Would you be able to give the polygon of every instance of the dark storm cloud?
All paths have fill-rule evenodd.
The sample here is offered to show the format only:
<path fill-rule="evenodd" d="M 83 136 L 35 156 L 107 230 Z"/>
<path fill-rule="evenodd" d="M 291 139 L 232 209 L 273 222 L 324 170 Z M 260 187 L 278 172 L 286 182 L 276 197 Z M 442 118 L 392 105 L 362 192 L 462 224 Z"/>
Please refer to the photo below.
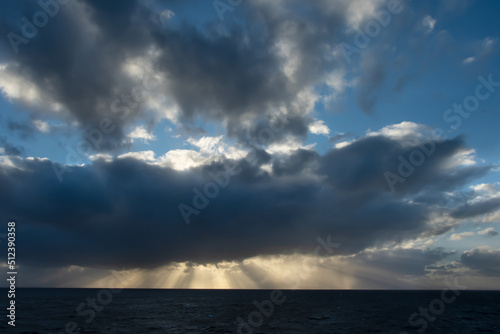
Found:
<path fill-rule="evenodd" d="M 254 160 L 256 164 L 260 166 L 265 164 L 271 161 L 272 156 L 264 150 L 263 149 L 255 148 L 253 150 L 255 158 L 252 161 Z M 246 160 L 249 161 L 251 160 L 249 158 L 247 154 Z"/>
<path fill-rule="evenodd" d="M 461 263 L 470 269 L 477 271 L 480 274 L 485 276 L 500 277 L 500 250 L 494 250 L 475 249 L 468 251 L 464 252 L 461 256 Z"/>
<path fill-rule="evenodd" d="M 302 173 L 306 167 L 310 166 L 312 162 L 316 161 L 319 155 L 314 151 L 299 149 L 289 156 L 283 159 L 276 161 L 273 165 L 273 172 L 276 176 L 289 175 L 294 175 Z"/>
<path fill-rule="evenodd" d="M 460 207 L 455 210 L 452 214 L 453 217 L 458 218 L 468 218 L 493 212 L 500 208 L 500 198 L 494 198 L 487 200 L 478 202 L 471 204 L 467 204 Z"/>
<path fill-rule="evenodd" d="M 160 62 L 160 69 L 168 73 L 173 83 L 169 88 L 176 101 L 182 107 L 183 117 L 187 120 L 191 120 L 200 115 L 207 118 L 220 119 L 227 117 L 237 117 L 245 113 L 260 113 L 266 111 L 269 102 L 291 100 L 294 93 L 287 88 L 287 83 L 282 73 L 276 70 L 279 65 L 278 60 L 256 36 L 250 36 L 250 43 L 245 43 L 245 32 L 235 26 L 228 37 L 214 34 L 206 37 L 206 33 L 189 26 L 184 26 L 178 31 L 168 31 L 156 34 L 156 42 L 162 51 Z"/>
<path fill-rule="evenodd" d="M 25 264 L 56 267 L 71 265 L 112 268 L 151 268 L 177 261 L 191 261 L 195 263 L 207 263 L 225 260 L 239 260 L 263 254 L 284 254 L 296 252 L 310 253 L 318 236 L 332 235 L 332 241 L 343 244 L 338 254 L 353 254 L 388 241 L 397 243 L 406 240 L 411 240 L 429 231 L 429 215 L 433 213 L 429 206 L 400 200 L 402 195 L 411 196 L 413 187 L 404 188 L 398 193 L 391 193 L 384 184 L 366 178 L 367 186 L 362 188 L 356 179 L 367 166 L 354 157 L 356 148 L 359 157 L 365 155 L 367 149 L 377 153 L 367 157 L 371 167 L 381 171 L 386 161 L 394 161 L 400 149 L 396 141 L 374 137 L 342 149 L 329 152 L 324 158 L 308 150 L 298 150 L 288 158 L 278 162 L 277 175 L 272 176 L 255 165 L 244 160 L 236 162 L 241 170 L 198 215 L 191 216 L 191 225 L 186 225 L 178 208 L 180 202 L 192 205 L 195 188 L 204 191 L 204 185 L 225 168 L 223 162 L 205 165 L 193 170 L 181 172 L 131 159 L 118 159 L 111 162 L 99 160 L 88 166 L 72 168 L 72 172 L 65 174 L 64 182 L 59 182 L 49 161 L 39 160 L 16 160 L 20 168 L 3 167 L 0 176 L 0 220 L 17 220 L 23 245 L 20 256 Z M 432 163 L 422 166 L 424 176 L 419 181 L 432 183 L 419 185 L 419 189 L 435 189 L 435 179 L 440 178 L 446 189 L 452 189 L 464 182 L 452 173 L 441 173 Z M 436 149 L 436 159 L 440 161 L 448 156 L 449 150 Z M 460 141 L 449 140 L 444 146 L 460 145 Z M 437 259 L 434 253 L 426 253 L 425 259 Z M 381 173 L 370 177 L 384 179 Z"/>
<path fill-rule="evenodd" d="M 152 267 L 175 261 L 209 262 L 223 260 L 239 260 L 261 254 L 272 254 L 308 250 L 318 235 L 333 234 L 336 239 L 347 240 L 345 251 L 358 251 L 378 240 L 412 235 L 424 227 L 425 209 L 412 207 L 394 200 L 376 201 L 362 210 L 357 205 L 347 210 L 332 204 L 337 200 L 334 194 L 320 191 L 316 184 L 288 184 L 259 177 L 243 169 L 241 180 L 236 179 L 197 217 L 193 217 L 190 227 L 184 223 L 177 206 L 181 200 L 190 203 L 193 196 L 193 186 L 202 189 L 203 183 L 194 181 L 193 175 L 147 165 L 129 158 L 111 163 L 98 163 L 92 167 L 75 168 L 62 184 L 58 182 L 49 162 L 26 162 L 23 167 L 30 171 L 11 170 L 8 175 L 2 174 L 2 218 L 17 220 L 28 247 L 23 252 L 24 261 L 33 265 L 69 265 L 119 267 Z M 36 188 L 40 189 L 40 194 L 23 200 L 14 195 L 29 192 Z M 357 234 L 362 225 L 364 230 L 363 236 Z"/>
<path fill-rule="evenodd" d="M 327 182 L 337 189 L 350 193 L 357 193 L 377 191 L 384 188 L 389 189 L 386 179 L 380 176 L 389 171 L 397 173 L 400 163 L 399 157 L 408 158 L 413 151 L 420 150 L 420 146 L 402 147 L 399 142 L 383 136 L 371 136 L 360 139 L 349 145 L 337 150 L 333 150 L 325 154 L 321 159 L 322 163 L 321 172 L 328 176 Z M 487 167 L 472 167 L 460 168 L 452 175 L 442 167 L 452 159 L 455 154 L 466 148 L 462 138 L 457 138 L 440 142 L 429 142 L 424 145 L 434 145 L 435 151 L 425 158 L 425 162 L 420 166 L 416 166 L 413 173 L 402 183 L 398 183 L 395 191 L 407 192 L 416 194 L 427 189 L 431 190 L 434 195 L 439 196 L 442 192 L 464 184 L 474 178 L 484 175 L 491 168 Z M 340 160 L 344 163 L 334 163 Z"/>
<path fill-rule="evenodd" d="M 305 139 L 308 131 L 308 126 L 312 120 L 308 118 L 304 118 L 293 116 L 290 117 L 284 116 L 279 119 L 269 119 L 261 118 L 251 125 L 244 127 L 240 126 L 238 122 L 232 120 L 228 124 L 228 135 L 236 138 L 243 144 L 252 147 L 262 147 L 274 143 L 287 143 L 294 137 L 302 140 Z"/>

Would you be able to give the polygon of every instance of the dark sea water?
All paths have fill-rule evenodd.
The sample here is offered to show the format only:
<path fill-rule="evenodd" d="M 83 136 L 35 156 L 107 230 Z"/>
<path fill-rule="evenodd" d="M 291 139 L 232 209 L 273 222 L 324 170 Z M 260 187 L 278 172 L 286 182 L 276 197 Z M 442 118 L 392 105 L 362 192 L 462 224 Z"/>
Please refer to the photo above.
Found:
<path fill-rule="evenodd" d="M 81 333 L 403 333 L 500 333 L 500 292 L 476 291 L 460 291 L 457 297 L 450 290 L 445 296 L 445 303 L 440 291 L 326 291 L 286 290 L 274 292 L 270 290 L 142 290 L 131 289 L 112 292 L 106 289 L 18 289 L 16 293 L 16 328 L 7 325 L 7 290 L 2 288 L 2 321 L 0 325 L 0 333 L 79 333 L 73 327 L 81 328 Z M 413 324 L 408 323 L 412 315 Z M 421 307 L 424 313 L 418 315 Z"/>

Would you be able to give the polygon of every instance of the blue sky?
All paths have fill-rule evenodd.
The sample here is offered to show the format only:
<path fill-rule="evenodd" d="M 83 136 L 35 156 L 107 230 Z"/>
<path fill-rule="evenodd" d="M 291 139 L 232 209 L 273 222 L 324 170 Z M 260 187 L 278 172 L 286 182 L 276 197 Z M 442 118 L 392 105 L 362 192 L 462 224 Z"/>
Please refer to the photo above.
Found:
<path fill-rule="evenodd" d="M 1 219 L 21 222 L 29 248 L 26 252 L 26 286 L 95 286 L 113 270 L 127 271 L 133 287 L 289 287 L 270 268 L 274 262 L 292 273 L 301 272 L 301 261 L 311 257 L 316 238 L 329 236 L 341 245 L 339 253 L 320 260 L 322 270 L 301 282 L 301 287 L 332 288 L 439 288 L 443 277 L 461 277 L 473 288 L 498 288 L 500 199 L 498 123 L 500 96 L 498 1 L 320 1 L 316 2 L 245 0 L 234 7 L 222 1 L 126 1 L 114 5 L 82 0 L 59 5 L 33 37 L 26 37 L 22 16 L 31 19 L 43 8 L 29 2 L 4 5 L 0 52 L 0 163 L 4 195 L 16 193 L 3 203 Z M 241 167 L 241 174 L 227 175 L 228 185 L 219 184 L 214 198 L 206 195 L 206 186 L 232 164 Z M 424 160 L 407 177 L 398 172 L 402 160 L 422 156 Z M 197 208 L 195 188 L 204 191 L 209 206 Z M 54 264 L 45 263 L 34 250 L 41 248 L 46 259 L 65 251 Z M 103 260 L 93 260 L 94 251 L 77 248 L 94 243 Z M 343 284 L 333 285 L 324 279 L 328 275 L 341 275 Z M 410 272 L 400 271 L 401 263 L 410 259 L 416 263 Z M 146 226 L 141 242 L 133 241 L 134 230 Z M 126 249 L 137 249 L 148 260 L 138 261 Z M 478 102 L 461 113 L 453 111 L 456 105 Z M 40 279 L 53 265 L 61 274 Z M 422 155 L 421 144 L 432 145 L 432 154 Z M 370 271 L 378 278 L 378 284 L 363 279 Z M 13 34 L 28 41 L 13 46 Z M 159 280 L 144 279 L 152 269 Z M 103 239 L 102 233 L 112 234 L 111 243 Z M 392 186 L 387 175 L 399 178 Z M 30 239 L 42 232 L 45 240 Z M 107 134 L 102 122 L 114 128 Z M 369 42 L 359 45 L 360 34 Z M 200 245 L 189 245 L 196 236 Z M 84 273 L 78 279 L 72 272 Z"/>

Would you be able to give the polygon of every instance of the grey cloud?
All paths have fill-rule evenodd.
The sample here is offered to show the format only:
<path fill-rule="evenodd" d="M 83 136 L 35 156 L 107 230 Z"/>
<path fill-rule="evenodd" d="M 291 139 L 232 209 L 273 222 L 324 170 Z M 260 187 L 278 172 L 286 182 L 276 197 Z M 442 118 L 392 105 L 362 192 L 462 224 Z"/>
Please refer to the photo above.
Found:
<path fill-rule="evenodd" d="M 374 107 L 378 99 L 376 94 L 382 85 L 385 79 L 386 75 L 386 71 L 383 64 L 374 60 L 370 60 L 363 65 L 364 69 L 364 73 L 360 80 L 359 87 L 359 92 L 357 97 L 357 101 L 359 105 L 364 112 L 370 112 Z"/>
<path fill-rule="evenodd" d="M 6 155 L 15 156 L 19 156 L 24 150 L 24 148 L 22 146 L 11 144 L 8 140 L 3 137 L 0 137 L 0 147 L 3 147 L 4 151 Z"/>
<path fill-rule="evenodd" d="M 186 226 L 177 207 L 180 202 L 191 203 L 194 186 L 202 190 L 204 184 L 191 175 L 151 166 L 128 158 L 108 164 L 100 161 L 91 167 L 77 167 L 59 184 L 49 162 L 26 162 L 23 167 L 31 172 L 14 170 L 2 175 L 2 219 L 12 219 L 25 228 L 22 238 L 27 246 L 21 251 L 25 263 L 32 265 L 56 266 L 73 265 L 120 268 L 125 267 L 154 267 L 176 261 L 210 262 L 224 260 L 238 260 L 262 254 L 289 253 L 295 251 L 309 251 L 317 236 L 331 234 L 346 244 L 345 252 L 358 251 L 379 241 L 396 238 L 404 239 L 419 233 L 425 226 L 425 208 L 406 205 L 396 200 L 376 201 L 363 208 L 355 205 L 347 209 L 336 203 L 338 195 L 322 191 L 315 183 L 282 183 L 259 177 L 244 170 L 200 215 L 192 218 L 192 225 Z M 18 198 L 15 194 L 23 194 L 32 193 L 31 200 Z M 34 189 L 43 189 L 43 193 L 35 194 Z M 364 231 L 362 236 L 358 232 L 362 227 Z"/>
<path fill-rule="evenodd" d="M 500 208 L 500 198 L 495 198 L 491 199 L 478 202 L 464 205 L 456 209 L 452 214 L 453 217 L 458 218 L 469 218 L 493 212 Z"/>
<path fill-rule="evenodd" d="M 223 24 L 228 36 L 222 36 L 217 32 L 218 26 L 203 33 L 193 28 L 185 26 L 182 30 L 156 34 L 155 38 L 162 51 L 160 68 L 174 78 L 175 86 L 170 87 L 172 95 L 183 110 L 183 123 L 187 123 L 200 116 L 206 119 L 226 120 L 227 124 L 227 133 L 245 143 L 256 141 L 260 130 L 269 126 L 275 108 L 285 105 L 288 115 L 304 115 L 303 107 L 297 104 L 297 95 L 303 89 L 320 82 L 326 73 L 338 64 L 328 56 L 328 46 L 332 48 L 342 35 L 341 28 L 345 20 L 342 14 L 345 9 L 340 6 L 327 14 L 321 7 L 328 4 L 321 2 L 316 6 L 311 6 L 299 16 L 294 15 L 296 8 L 305 4 L 298 1 L 283 2 L 280 11 L 274 11 L 274 5 L 261 2 L 246 3 L 245 11 L 234 13 L 249 26 L 255 25 L 256 29 L 243 30 L 241 26 L 230 22 Z M 275 46 L 280 41 L 285 41 L 290 44 L 294 54 L 299 58 L 293 80 L 288 79 L 282 69 L 283 61 L 277 53 Z M 288 136 L 305 137 L 310 120 L 298 117 L 289 122 L 285 128 L 274 136 L 271 141 L 279 141 Z M 250 127 L 242 123 L 241 118 L 251 114 L 256 120 Z M 179 58 L 185 61 L 179 64 Z"/>
<path fill-rule="evenodd" d="M 12 121 L 8 121 L 7 124 L 8 129 L 20 137 L 20 138 L 25 139 L 33 137 L 33 133 L 35 132 L 35 129 L 30 125 L 23 123 L 16 122 Z"/>
<path fill-rule="evenodd" d="M 278 120 L 274 120 L 263 118 L 260 119 L 250 126 L 241 127 L 235 120 L 230 121 L 228 125 L 228 135 L 237 138 L 242 143 L 251 147 L 263 147 L 272 143 L 284 143 L 288 142 L 294 137 L 300 139 L 305 139 L 308 131 L 308 126 L 311 121 L 311 119 L 292 116 Z"/>
<path fill-rule="evenodd" d="M 462 264 L 471 269 L 476 271 L 482 275 L 496 277 L 500 277 L 500 250 L 491 250 L 477 249 L 473 249 L 465 252 L 460 257 Z"/>
<path fill-rule="evenodd" d="M 318 159 L 318 154 L 314 151 L 301 149 L 296 151 L 291 155 L 283 159 L 276 161 L 273 165 L 273 172 L 276 176 L 289 175 L 294 175 L 302 173 L 305 168 Z"/>
<path fill-rule="evenodd" d="M 419 146 L 403 147 L 396 141 L 387 138 L 383 136 L 372 136 L 360 139 L 341 149 L 329 151 L 321 159 L 320 172 L 328 176 L 327 182 L 334 187 L 347 193 L 352 192 L 356 193 L 363 192 L 368 193 L 382 189 L 390 190 L 383 175 L 387 171 L 397 174 L 400 163 L 399 156 L 406 158 L 415 150 L 420 150 Z M 428 142 L 436 146 L 433 154 L 426 156 L 425 161 L 421 166 L 415 167 L 414 172 L 406 178 L 404 183 L 398 183 L 395 191 L 416 193 L 429 189 L 437 196 L 441 191 L 455 187 L 488 172 L 491 167 L 480 167 L 462 168 L 452 175 L 441 168 L 447 163 L 456 153 L 465 148 L 464 140 L 459 137 L 441 142 Z M 340 160 L 344 163 L 334 163 Z"/>
<path fill-rule="evenodd" d="M 437 275 L 452 275 L 456 274 L 456 270 L 462 268 L 462 267 L 461 263 L 453 261 L 454 262 L 446 264 L 440 265 L 430 265 L 426 267 L 426 270 L 431 272 L 432 274 Z"/>
<path fill-rule="evenodd" d="M 341 133 L 343 134 L 338 134 L 330 138 L 329 139 L 330 142 L 335 143 L 339 142 L 348 137 L 352 134 L 349 133 Z"/>
<path fill-rule="evenodd" d="M 363 252 L 353 257 L 353 261 L 363 265 L 373 266 L 396 274 L 418 276 L 424 275 L 429 267 L 455 253 L 453 252 L 447 252 L 442 248 L 437 248 L 432 250 L 412 249 L 402 249 L 388 250 L 369 252 Z"/>
<path fill-rule="evenodd" d="M 247 155 L 245 158 L 248 162 L 258 164 L 256 165 L 261 166 L 265 164 L 270 162 L 272 158 L 272 156 L 264 150 L 259 148 L 253 148 Z"/>

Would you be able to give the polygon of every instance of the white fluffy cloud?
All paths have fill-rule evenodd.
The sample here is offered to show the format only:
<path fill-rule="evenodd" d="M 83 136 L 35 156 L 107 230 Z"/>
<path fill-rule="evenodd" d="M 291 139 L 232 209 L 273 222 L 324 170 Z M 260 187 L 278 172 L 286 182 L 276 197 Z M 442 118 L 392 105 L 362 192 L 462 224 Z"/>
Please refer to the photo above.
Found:
<path fill-rule="evenodd" d="M 452 234 L 449 239 L 452 240 L 457 241 L 462 240 L 468 237 L 474 236 L 476 234 L 473 232 L 462 232 L 464 233 L 460 233 Z"/>
<path fill-rule="evenodd" d="M 386 126 L 377 131 L 369 131 L 366 136 L 375 136 L 382 135 L 391 139 L 398 140 L 402 144 L 406 146 L 414 145 L 416 141 L 421 141 L 430 139 L 433 132 L 431 128 L 422 124 L 420 124 L 408 121 L 405 121 L 400 123 Z"/>
<path fill-rule="evenodd" d="M 138 139 L 143 141 L 146 143 L 150 142 L 148 141 L 153 141 L 157 139 L 156 136 L 145 128 L 144 125 L 140 125 L 135 128 L 129 133 L 128 137 L 133 141 L 134 139 Z"/>
<path fill-rule="evenodd" d="M 118 156 L 119 159 L 128 158 L 132 158 L 141 161 L 147 162 L 151 162 L 155 161 L 155 154 L 153 151 L 149 150 L 148 151 L 132 152 L 131 152 L 124 154 Z"/>
<path fill-rule="evenodd" d="M 310 124 L 309 127 L 309 131 L 314 134 L 319 135 L 323 135 L 327 136 L 330 134 L 330 130 L 323 120 L 316 120 Z"/>
<path fill-rule="evenodd" d="M 49 96 L 43 93 L 41 89 L 34 83 L 29 80 L 19 73 L 19 66 L 13 63 L 7 64 L 0 64 L 0 92 L 11 102 L 18 102 L 34 109 L 58 113 L 62 111 L 62 105 Z"/>
<path fill-rule="evenodd" d="M 461 62 L 464 64 L 469 64 L 475 61 L 475 57 L 469 57 L 465 59 Z"/>

